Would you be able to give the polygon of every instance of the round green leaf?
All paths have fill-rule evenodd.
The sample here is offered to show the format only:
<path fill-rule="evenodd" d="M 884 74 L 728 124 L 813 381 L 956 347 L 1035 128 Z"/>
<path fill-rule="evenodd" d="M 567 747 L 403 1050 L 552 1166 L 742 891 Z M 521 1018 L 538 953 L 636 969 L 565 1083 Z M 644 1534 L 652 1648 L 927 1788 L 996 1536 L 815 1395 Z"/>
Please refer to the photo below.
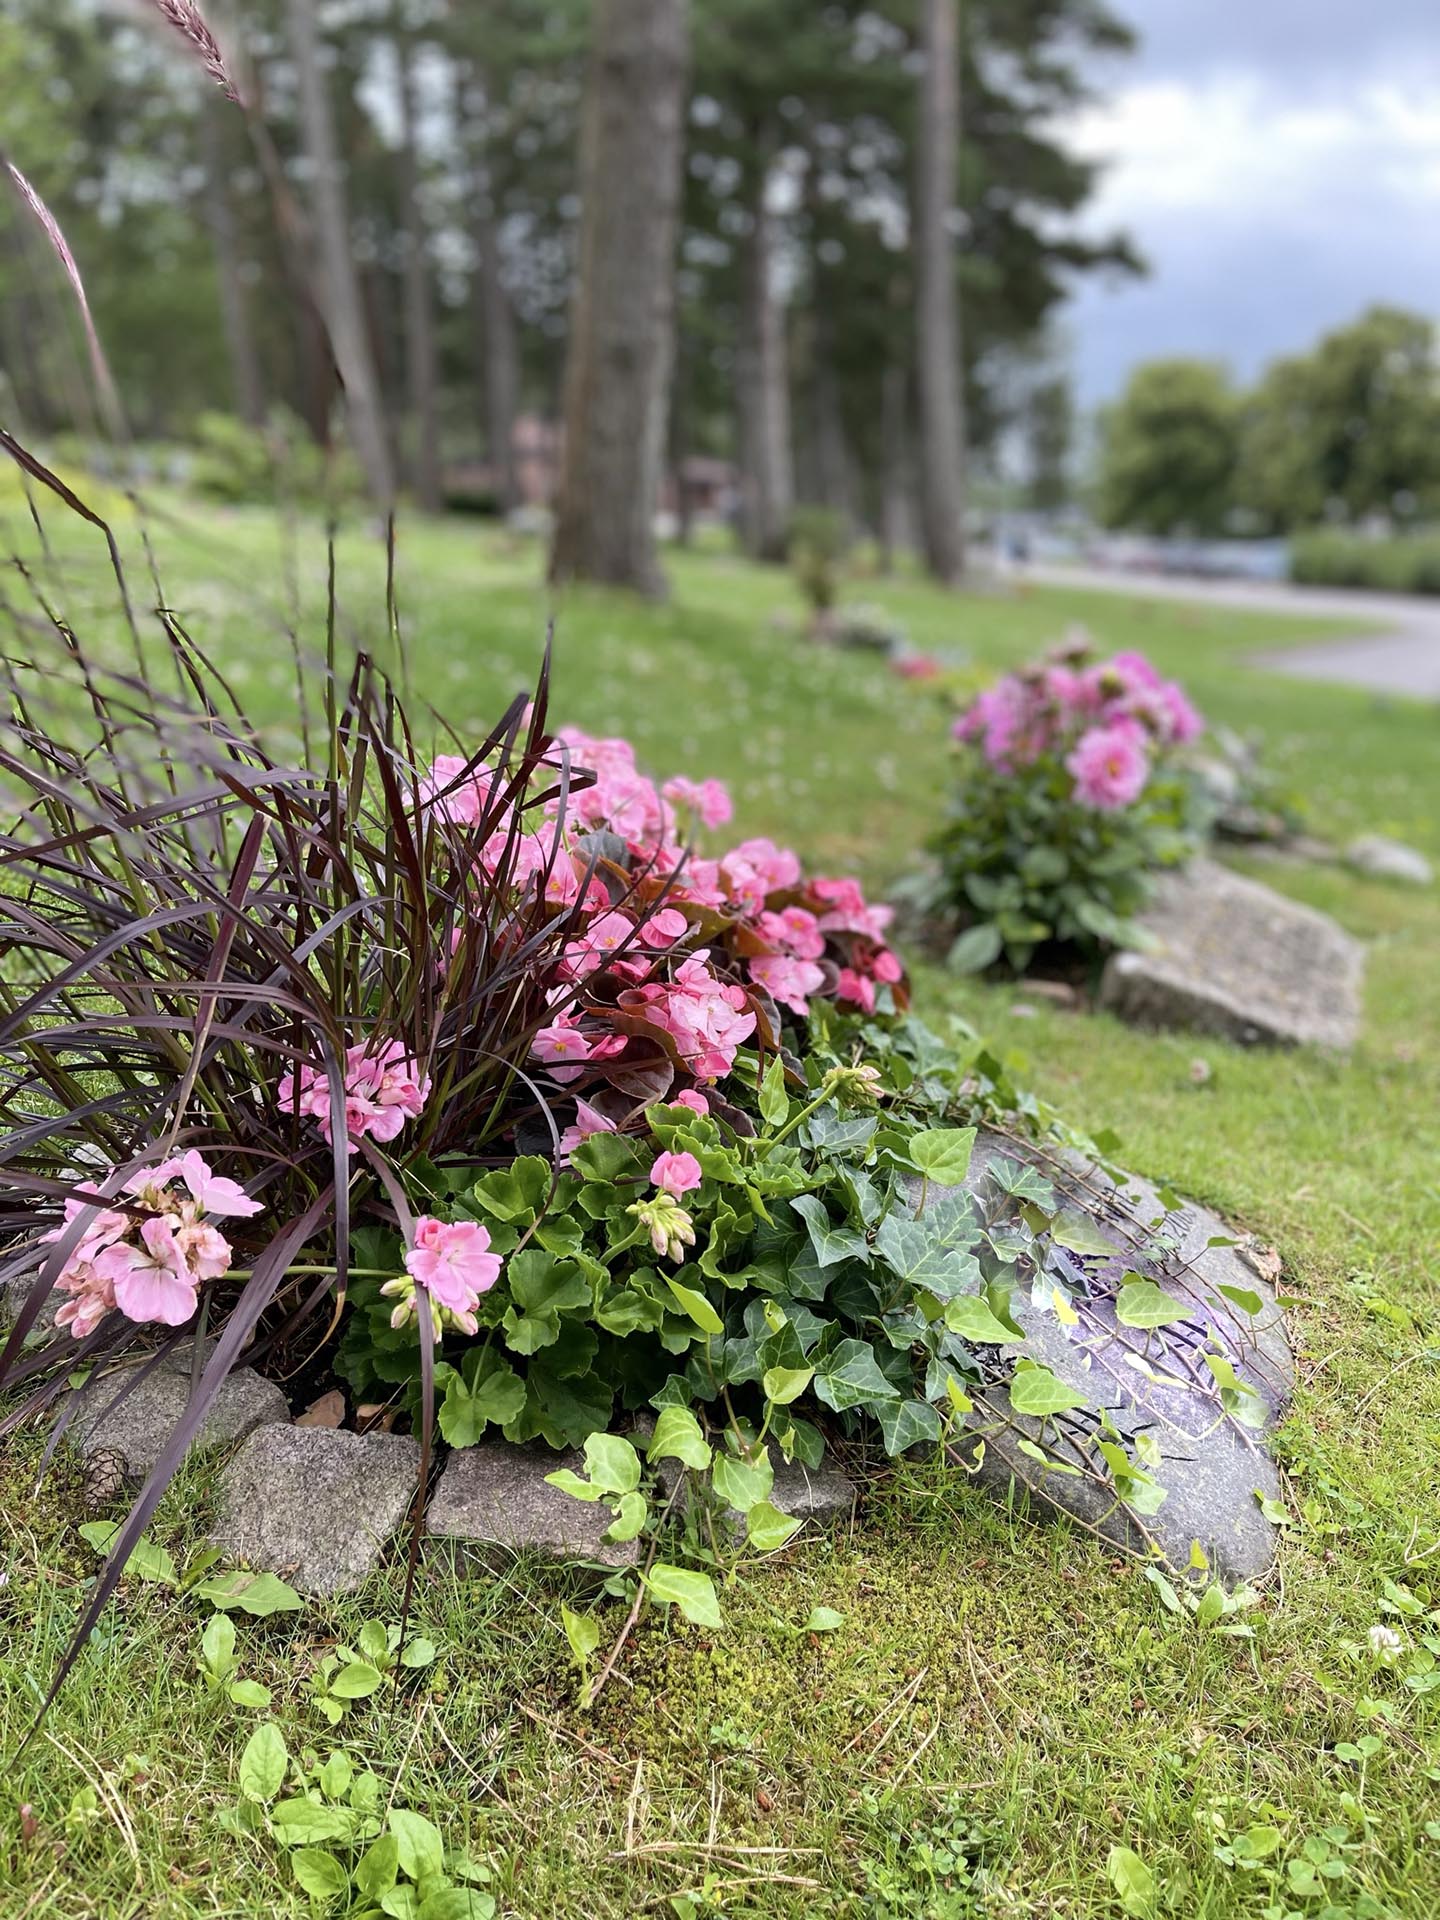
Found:
<path fill-rule="evenodd" d="M 278 1793 L 284 1781 L 288 1757 L 287 1749 L 279 1727 L 272 1721 L 266 1721 L 256 1728 L 243 1750 L 239 1766 L 239 1785 L 241 1793 L 248 1799 L 258 1802 L 270 1801 Z"/>
<path fill-rule="evenodd" d="M 396 1841 L 399 1868 L 411 1879 L 417 1881 L 428 1875 L 442 1873 L 444 1852 L 442 1837 L 437 1827 L 421 1815 L 402 1809 L 391 1809 L 388 1826 Z"/>
<path fill-rule="evenodd" d="M 647 1450 L 647 1458 L 652 1461 L 673 1457 L 688 1467 L 703 1471 L 711 1462 L 711 1449 L 705 1439 L 698 1419 L 690 1408 L 679 1406 L 666 1406 L 660 1410 Z"/>
<path fill-rule="evenodd" d="M 997 1318 L 985 1301 L 977 1296 L 967 1295 L 952 1300 L 946 1307 L 944 1317 L 947 1329 L 960 1338 L 973 1343 L 997 1344 L 1023 1342 L 1024 1336 L 1008 1327 Z"/>

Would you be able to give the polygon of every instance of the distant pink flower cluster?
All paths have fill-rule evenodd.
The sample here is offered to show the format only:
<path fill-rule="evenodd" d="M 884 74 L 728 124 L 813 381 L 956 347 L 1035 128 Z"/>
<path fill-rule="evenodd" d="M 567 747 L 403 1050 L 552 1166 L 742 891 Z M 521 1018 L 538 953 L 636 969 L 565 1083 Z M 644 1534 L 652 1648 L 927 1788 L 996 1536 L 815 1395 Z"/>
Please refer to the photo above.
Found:
<path fill-rule="evenodd" d="M 1105 661 L 1090 661 L 1083 650 L 1072 649 L 1003 679 L 981 694 L 954 724 L 954 738 L 977 746 L 988 763 L 1001 772 L 1016 773 L 1044 759 L 1058 760 L 1072 777 L 1074 796 L 1084 805 L 1104 812 L 1124 808 L 1139 798 L 1149 779 L 1156 754 L 1196 739 L 1205 723 L 1176 682 L 1163 680 L 1142 654 L 1124 651 Z"/>
<path fill-rule="evenodd" d="M 372 1048 L 359 1044 L 346 1051 L 344 1070 L 344 1120 L 349 1151 L 354 1152 L 359 1139 L 367 1134 L 384 1143 L 394 1139 L 408 1119 L 418 1117 L 430 1092 L 430 1079 L 422 1074 L 402 1043 L 394 1040 Z M 328 1142 L 332 1139 L 332 1097 L 329 1079 L 323 1066 L 304 1065 L 282 1075 L 277 1092 L 282 1111 L 294 1111 L 315 1121 Z"/>
<path fill-rule="evenodd" d="M 122 1210 L 97 1195 L 67 1199 L 63 1224 L 42 1238 L 58 1242 L 78 1219 L 84 1221 L 81 1236 L 57 1278 L 56 1289 L 68 1296 L 56 1314 L 57 1325 L 68 1326 L 74 1338 L 84 1338 L 115 1308 L 133 1321 L 182 1326 L 194 1316 L 200 1284 L 222 1277 L 230 1270 L 233 1248 L 211 1222 L 216 1217 L 249 1217 L 262 1209 L 237 1182 L 216 1174 L 198 1151 L 192 1150 L 128 1177 L 117 1195 L 134 1204 Z"/>

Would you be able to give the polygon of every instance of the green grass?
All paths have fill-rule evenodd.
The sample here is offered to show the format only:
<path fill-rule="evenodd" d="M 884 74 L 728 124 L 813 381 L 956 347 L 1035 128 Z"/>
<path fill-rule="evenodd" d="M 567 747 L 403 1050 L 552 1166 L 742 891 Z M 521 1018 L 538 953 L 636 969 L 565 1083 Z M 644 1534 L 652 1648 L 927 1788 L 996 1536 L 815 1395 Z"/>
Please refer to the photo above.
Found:
<path fill-rule="evenodd" d="M 594 1715 L 576 1711 L 554 1591 L 521 1566 L 507 1581 L 427 1579 L 420 1612 L 444 1653 L 431 1690 L 356 1706 L 343 1731 L 352 1748 L 490 1866 L 504 1913 L 584 1919 L 658 1912 L 713 1883 L 708 1914 L 1094 1917 L 1122 1913 L 1105 1868 L 1112 1845 L 1136 1849 L 1160 1882 L 1158 1913 L 1199 1920 L 1440 1913 L 1440 1691 L 1424 1698 L 1346 1648 L 1382 1619 L 1387 1579 L 1440 1606 L 1440 1008 L 1435 991 L 1440 902 L 1324 869 L 1265 868 L 1267 880 L 1334 913 L 1371 946 L 1364 1037 L 1349 1063 L 1154 1036 L 921 969 L 917 1005 L 932 1023 L 963 1012 L 1079 1123 L 1117 1130 L 1131 1164 L 1201 1197 L 1284 1251 L 1302 1384 L 1281 1441 L 1296 1517 L 1246 1641 L 1171 1616 L 1140 1572 L 1058 1525 L 1007 1513 L 956 1477 L 911 1467 L 875 1482 L 851 1536 L 810 1540 L 726 1594 L 723 1636 L 648 1619 Z M 787 578 L 714 555 L 673 557 L 674 600 L 660 609 L 578 592 L 558 607 L 556 717 L 632 736 L 653 769 L 729 778 L 743 830 L 784 836 L 819 864 L 891 879 L 925 833 L 948 775 L 945 724 L 933 697 L 869 660 L 817 652 L 772 623 L 797 609 Z M 194 1680 L 200 1609 L 128 1585 L 0 1800 L 0 1916 L 291 1915 L 309 1911 L 270 1844 L 220 1827 L 251 1715 L 209 1702 Z M 1440 855 L 1440 716 L 1432 709 L 1254 673 L 1246 655 L 1323 629 L 1103 595 L 947 596 L 907 579 L 852 587 L 900 613 L 916 644 L 1009 664 L 1082 619 L 1105 648 L 1143 647 L 1215 717 L 1264 732 L 1271 759 L 1311 799 L 1318 831 L 1390 830 Z M 416 690 L 472 738 L 534 670 L 547 609 L 534 552 L 467 525 L 405 530 L 399 587 Z M 0 1746 L 13 1750 L 82 1603 L 94 1560 L 75 1535 L 80 1489 L 64 1460 L 33 1493 L 38 1442 L 20 1441 L 3 1462 L 6 1574 L 0 1595 Z M 294 713 L 291 671 L 276 632 L 277 541 L 262 515 L 204 516 L 185 508 L 190 531 L 159 534 L 162 570 L 174 605 L 278 726 Z M 245 1670 L 271 1686 L 292 1746 L 332 1740 L 305 1693 L 316 1658 L 372 1612 L 394 1617 L 401 1582 L 392 1569 L 356 1601 L 240 1629 Z M 340 552 L 344 608 L 354 637 L 385 650 L 379 561 L 352 536 Z M 1349 1832 L 1324 1898 L 1288 1891 L 1285 1864 L 1333 1826 Z M 178 1549 L 203 1527 L 209 1483 L 199 1468 L 169 1497 L 157 1532 Z M 1277 1851 L 1249 1871 L 1217 1858 L 1227 1832 L 1278 1827 Z M 324 556 L 309 532 L 296 569 L 312 638 Z M 66 1823 L 73 1794 L 104 1772 L 101 1817 Z M 816 1603 L 844 1614 L 834 1635 L 796 1633 Z M 1363 1767 L 1333 1750 L 1369 1731 L 1382 1743 Z M 87 571 L 79 595 L 104 608 L 104 586 Z"/>

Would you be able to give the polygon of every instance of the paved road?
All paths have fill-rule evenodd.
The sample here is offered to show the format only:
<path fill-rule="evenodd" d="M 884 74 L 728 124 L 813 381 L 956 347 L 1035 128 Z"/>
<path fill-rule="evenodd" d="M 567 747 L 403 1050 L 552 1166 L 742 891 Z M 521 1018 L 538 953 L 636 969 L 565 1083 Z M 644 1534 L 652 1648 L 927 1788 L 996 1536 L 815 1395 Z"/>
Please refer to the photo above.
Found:
<path fill-rule="evenodd" d="M 1043 584 L 1295 616 L 1316 616 L 1353 622 L 1357 637 L 1264 651 L 1252 657 L 1252 663 L 1278 673 L 1424 698 L 1440 698 L 1440 600 L 1373 592 L 1309 588 L 1259 582 L 1190 580 L 1171 576 L 1113 573 L 1094 569 L 1037 565 L 1026 567 L 1020 577 Z"/>

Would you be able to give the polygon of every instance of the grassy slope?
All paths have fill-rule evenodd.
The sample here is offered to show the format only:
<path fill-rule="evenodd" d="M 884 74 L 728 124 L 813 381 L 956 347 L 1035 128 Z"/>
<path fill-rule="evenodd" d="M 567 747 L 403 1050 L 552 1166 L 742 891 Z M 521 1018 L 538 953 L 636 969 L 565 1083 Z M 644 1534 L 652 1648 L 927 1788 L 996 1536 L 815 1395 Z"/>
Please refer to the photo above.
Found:
<path fill-rule="evenodd" d="M 1439 1715 L 1342 1648 L 1376 1620 L 1385 1577 L 1437 1591 L 1437 1457 L 1440 1375 L 1436 1362 L 1440 1018 L 1433 987 L 1440 904 L 1332 871 L 1266 872 L 1372 942 L 1365 1038 L 1349 1065 L 1134 1034 L 1111 1022 L 1027 1007 L 1022 993 L 921 976 L 919 1009 L 935 1022 L 954 1006 L 1023 1058 L 1030 1081 L 1087 1124 L 1117 1129 L 1133 1163 L 1210 1201 L 1285 1250 L 1304 1382 L 1283 1442 L 1299 1512 L 1249 1641 L 1208 1635 L 1166 1613 L 1142 1576 L 1061 1529 L 1007 1515 L 964 1485 L 913 1469 L 876 1488 L 851 1539 L 811 1542 L 728 1596 L 724 1637 L 648 1623 L 593 1719 L 572 1711 L 552 1596 L 528 1577 L 426 1588 L 426 1623 L 448 1649 L 432 1711 L 355 1708 L 346 1735 L 402 1792 L 490 1860 L 507 1903 L 522 1915 L 628 1916 L 718 1880 L 711 1912 L 1100 1915 L 1120 1912 L 1104 1870 L 1113 1843 L 1136 1847 L 1160 1879 L 1163 1911 L 1203 1920 L 1325 1911 L 1325 1900 L 1285 1895 L 1281 1864 L 1326 1827 L 1349 1828 L 1331 1912 L 1364 1915 L 1368 1898 L 1415 1920 L 1440 1910 Z M 817 862 L 892 876 L 925 829 L 947 771 L 943 726 L 930 697 L 869 661 L 813 653 L 770 624 L 792 601 L 786 579 L 713 556 L 676 560 L 670 608 L 576 593 L 561 607 L 557 717 L 630 734 L 654 767 L 730 778 L 744 828 L 790 838 Z M 151 1589 L 128 1591 L 0 1807 L 0 1915 L 303 1914 L 268 1848 L 218 1830 L 246 1717 L 205 1704 L 190 1679 L 197 1627 Z M 1009 600 L 946 597 L 908 582 L 858 589 L 900 611 L 918 644 L 962 648 L 985 664 L 1015 661 L 1080 617 L 1106 647 L 1143 646 L 1217 717 L 1264 730 L 1272 757 L 1312 799 L 1321 831 L 1389 828 L 1440 855 L 1440 724 L 1432 710 L 1254 675 L 1237 663 L 1279 630 L 1259 617 L 1047 592 Z M 465 527 L 415 530 L 404 538 L 402 582 L 416 688 L 472 737 L 533 668 L 544 612 L 529 551 Z M 9 1523 L 0 1740 L 9 1750 L 79 1603 L 91 1559 L 73 1537 L 78 1492 L 62 1467 L 32 1499 L 21 1445 L 0 1488 Z M 292 680 L 248 583 L 275 577 L 270 533 L 240 516 L 161 543 L 170 593 L 256 701 L 284 720 Z M 356 1606 L 311 1609 L 296 1626 L 242 1627 L 247 1668 L 274 1686 L 286 1727 L 329 1738 L 302 1691 L 316 1654 L 371 1611 L 394 1612 L 399 1582 L 383 1575 Z M 117 1818 L 65 1831 L 70 1795 L 103 1766 L 133 1824 L 139 1874 Z M 347 548 L 341 571 L 359 637 L 384 647 L 373 560 Z M 1217 1839 L 1257 1822 L 1281 1829 L 1282 1848 L 1249 1873 L 1216 1860 Z M 207 1483 L 198 1471 L 166 1508 L 177 1541 L 204 1516 Z M 823 1641 L 794 1632 L 816 1602 L 839 1608 L 845 1625 Z M 1330 1749 L 1372 1727 L 1383 1743 L 1363 1772 Z M 932 1879 L 958 1850 L 991 1877 L 983 1900 L 964 1871 Z M 32 1802 L 39 1837 L 20 1844 L 19 1801 Z M 1202 1050 L 1213 1076 L 1197 1088 L 1188 1067 Z M 314 547 L 300 568 L 313 603 Z"/>

